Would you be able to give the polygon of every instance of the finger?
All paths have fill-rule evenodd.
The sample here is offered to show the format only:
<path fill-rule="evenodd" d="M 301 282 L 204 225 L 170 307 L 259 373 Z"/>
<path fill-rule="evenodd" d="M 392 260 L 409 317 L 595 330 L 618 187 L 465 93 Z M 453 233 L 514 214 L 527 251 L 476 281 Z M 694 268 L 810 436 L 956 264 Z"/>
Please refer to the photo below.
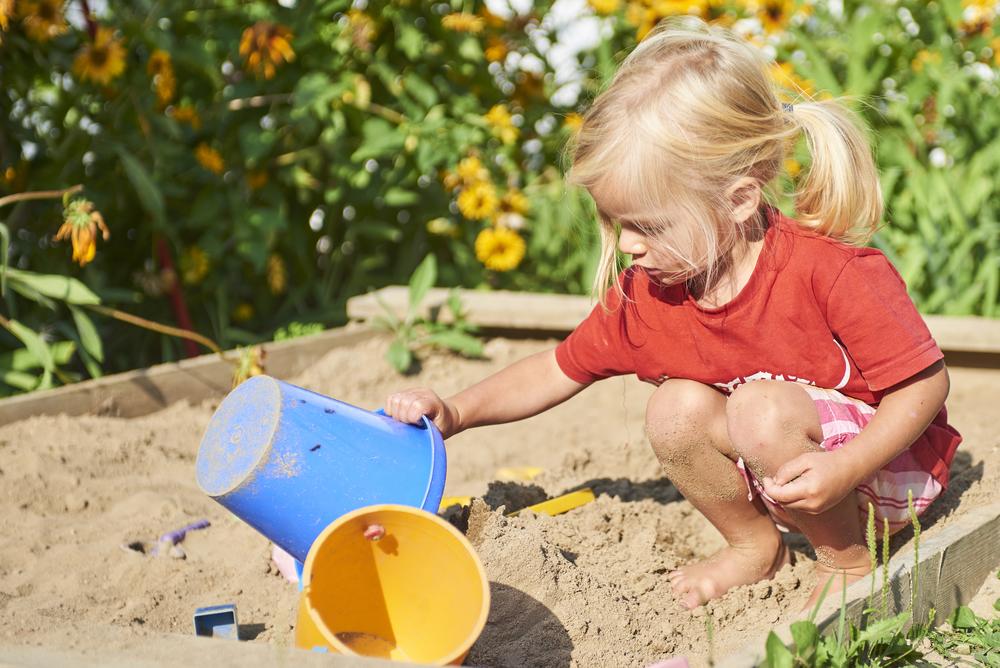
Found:
<path fill-rule="evenodd" d="M 385 411 L 388 416 L 392 417 L 396 417 L 398 414 L 397 408 L 398 404 L 398 395 L 399 394 L 395 393 L 388 396 L 385 402 Z"/>
<path fill-rule="evenodd" d="M 423 416 L 427 415 L 429 418 L 433 418 L 431 408 L 429 402 L 425 399 L 415 399 L 409 406 L 407 415 L 408 421 L 414 424 L 419 424 L 422 420 Z"/>
<path fill-rule="evenodd" d="M 809 455 L 800 455 L 784 463 L 777 471 L 773 477 L 774 482 L 779 485 L 784 485 L 799 477 L 813 466 Z"/>
<path fill-rule="evenodd" d="M 784 485 L 780 485 L 770 478 L 764 478 L 764 492 L 775 501 L 787 507 L 808 497 L 808 482 L 800 477 Z"/>

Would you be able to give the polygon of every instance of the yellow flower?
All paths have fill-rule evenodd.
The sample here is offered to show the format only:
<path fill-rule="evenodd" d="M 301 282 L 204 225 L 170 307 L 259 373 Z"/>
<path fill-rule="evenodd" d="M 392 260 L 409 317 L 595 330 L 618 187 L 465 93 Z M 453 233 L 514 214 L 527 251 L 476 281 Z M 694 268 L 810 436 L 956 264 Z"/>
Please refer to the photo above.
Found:
<path fill-rule="evenodd" d="M 466 186 L 479 181 L 484 181 L 489 179 L 489 173 L 488 171 L 477 156 L 468 156 L 460 161 L 456 170 L 458 176 Z"/>
<path fill-rule="evenodd" d="M 602 15 L 609 15 L 615 13 L 619 8 L 622 0 L 588 0 L 589 4 L 596 13 Z"/>
<path fill-rule="evenodd" d="M 794 92 L 798 95 L 809 97 L 813 94 L 813 86 L 812 82 L 797 75 L 792 64 L 788 62 L 779 63 L 773 62 L 769 69 L 769 73 L 772 80 L 783 89 Z M 789 99 L 787 95 L 781 95 L 782 99 Z"/>
<path fill-rule="evenodd" d="M 177 122 L 188 123 L 193 129 L 197 130 L 201 128 L 201 120 L 195 108 L 189 105 L 179 105 L 174 107 L 169 111 L 169 115 Z"/>
<path fill-rule="evenodd" d="M 260 21 L 245 29 L 240 40 L 239 54 L 244 57 L 247 69 L 256 76 L 270 79 L 274 77 L 277 66 L 295 59 L 295 53 L 291 46 L 292 34 L 290 30 L 283 25 L 264 21 Z"/>
<path fill-rule="evenodd" d="M 994 63 L 998 66 L 1000 66 L 1000 36 L 991 41 L 990 45 L 994 55 Z"/>
<path fill-rule="evenodd" d="M 914 72 L 922 72 L 926 64 L 931 63 L 941 63 L 941 56 L 939 52 L 932 52 L 925 49 L 918 52 L 911 63 L 911 67 Z"/>
<path fill-rule="evenodd" d="M 83 199 L 78 199 L 70 202 L 64 210 L 64 222 L 57 231 L 54 240 L 59 241 L 69 237 L 72 244 L 72 260 L 78 262 L 81 267 L 93 260 L 96 254 L 96 242 L 99 231 L 106 242 L 109 238 L 110 234 L 101 214 L 94 209 L 94 205 L 90 201 Z"/>
<path fill-rule="evenodd" d="M 795 0 L 758 0 L 752 4 L 752 8 L 764 29 L 768 33 L 784 32 L 796 12 Z M 808 12 L 808 7 L 803 9 Z"/>
<path fill-rule="evenodd" d="M 499 37 L 493 36 L 488 38 L 484 53 L 485 58 L 490 62 L 499 62 L 504 60 L 509 52 L 509 48 L 505 40 Z"/>
<path fill-rule="evenodd" d="M 7 185 L 13 183 L 17 176 L 17 172 L 11 165 L 4 170 L 3 179 Z"/>
<path fill-rule="evenodd" d="M 179 265 L 182 282 L 188 285 L 196 285 L 200 283 L 207 274 L 210 268 L 210 262 L 206 253 L 199 246 L 191 246 L 180 256 Z"/>
<path fill-rule="evenodd" d="M 373 18 L 363 11 L 356 9 L 351 9 L 348 13 L 349 25 L 351 32 L 351 39 L 354 46 L 364 51 L 371 51 L 373 42 L 377 35 L 377 27 Z"/>
<path fill-rule="evenodd" d="M 216 150 L 205 143 L 200 143 L 195 150 L 195 156 L 198 162 L 207 170 L 217 175 L 222 174 L 225 169 L 225 163 L 220 153 Z"/>
<path fill-rule="evenodd" d="M 18 13 L 22 18 L 25 31 L 30 39 L 43 43 L 65 33 L 68 28 L 62 8 L 63 0 L 25 0 L 18 6 Z"/>
<path fill-rule="evenodd" d="M 960 31 L 967 35 L 977 35 L 991 30 L 996 14 L 995 2 L 991 0 L 963 0 L 963 5 L 962 19 L 958 26 Z"/>
<path fill-rule="evenodd" d="M 523 215 L 527 213 L 530 207 L 528 199 L 523 192 L 515 188 L 511 188 L 504 196 L 501 202 L 501 211 L 507 212 L 511 212 Z"/>
<path fill-rule="evenodd" d="M 499 204 L 495 189 L 492 183 L 484 181 L 479 181 L 463 189 L 457 199 L 459 209 L 464 217 L 471 220 L 489 218 L 496 212 Z"/>
<path fill-rule="evenodd" d="M 268 258 L 267 269 L 267 280 L 270 291 L 275 295 L 279 295 L 285 292 L 287 285 L 287 270 L 286 265 L 282 257 L 277 254 L 273 254 Z"/>
<path fill-rule="evenodd" d="M 578 132 L 581 128 L 583 124 L 583 117 L 581 114 L 574 112 L 570 112 L 564 117 L 563 126 L 567 129 L 574 133 Z"/>
<path fill-rule="evenodd" d="M 491 127 L 492 134 L 500 139 L 505 144 L 510 144 L 517 140 L 519 133 L 519 129 L 513 124 L 512 117 L 505 105 L 501 104 L 492 107 L 487 114 L 483 117 Z"/>
<path fill-rule="evenodd" d="M 784 166 L 786 171 L 791 178 L 796 178 L 801 172 L 801 165 L 796 159 L 792 158 L 787 158 L 784 162 Z"/>
<path fill-rule="evenodd" d="M 255 312 L 253 307 L 250 303 L 244 302 L 236 306 L 231 313 L 232 320 L 236 322 L 246 322 L 253 318 Z"/>
<path fill-rule="evenodd" d="M 487 27 L 494 28 L 504 28 L 506 25 L 506 20 L 502 17 L 491 12 L 484 3 L 479 10 L 479 14 L 484 21 Z"/>
<path fill-rule="evenodd" d="M 266 170 L 254 170 L 247 173 L 246 178 L 248 187 L 252 190 L 257 190 L 265 186 L 269 180 L 269 176 Z"/>
<path fill-rule="evenodd" d="M 441 22 L 444 28 L 457 32 L 479 33 L 485 28 L 485 22 L 483 18 L 466 12 L 450 13 L 442 17 Z"/>
<path fill-rule="evenodd" d="M 93 41 L 82 48 L 75 57 L 73 65 L 73 72 L 82 79 L 88 80 L 101 85 L 106 85 L 121 74 L 125 68 L 125 57 L 126 53 L 120 41 L 114 38 L 112 29 L 102 26 L 97 28 Z"/>
<path fill-rule="evenodd" d="M 479 233 L 475 241 L 475 250 L 477 258 L 488 269 L 501 272 L 509 271 L 517 267 L 525 255 L 526 245 L 522 237 L 515 231 L 500 227 L 502 228 L 486 228 Z"/>
<path fill-rule="evenodd" d="M 176 90 L 176 79 L 170 54 L 162 50 L 155 50 L 151 55 L 147 65 L 147 73 L 152 76 L 154 86 L 160 106 L 164 108 L 172 99 Z"/>
<path fill-rule="evenodd" d="M 0 30 L 6 30 L 9 25 L 9 19 L 14 11 L 14 0 L 0 0 Z M 2 43 L 1 39 L 0 43 Z"/>

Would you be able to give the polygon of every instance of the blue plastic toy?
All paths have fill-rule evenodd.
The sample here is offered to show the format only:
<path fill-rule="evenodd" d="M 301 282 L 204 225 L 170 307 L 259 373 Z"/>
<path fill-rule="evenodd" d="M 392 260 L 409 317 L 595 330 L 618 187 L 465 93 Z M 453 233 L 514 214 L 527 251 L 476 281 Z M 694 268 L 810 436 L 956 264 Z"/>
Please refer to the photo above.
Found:
<path fill-rule="evenodd" d="M 193 617 L 194 628 L 196 635 L 200 636 L 238 640 L 238 628 L 236 608 L 235 604 L 220 605 L 197 608 Z"/>
<path fill-rule="evenodd" d="M 266 376 L 256 376 L 241 384 L 224 399 L 210 421 L 197 455 L 196 476 L 202 490 L 303 563 L 314 539 L 331 522 L 347 512 L 369 505 L 390 503 L 408 505 L 437 513 L 445 484 L 446 462 L 443 438 L 427 418 L 421 427 L 405 424 L 381 414 L 368 411 Z"/>

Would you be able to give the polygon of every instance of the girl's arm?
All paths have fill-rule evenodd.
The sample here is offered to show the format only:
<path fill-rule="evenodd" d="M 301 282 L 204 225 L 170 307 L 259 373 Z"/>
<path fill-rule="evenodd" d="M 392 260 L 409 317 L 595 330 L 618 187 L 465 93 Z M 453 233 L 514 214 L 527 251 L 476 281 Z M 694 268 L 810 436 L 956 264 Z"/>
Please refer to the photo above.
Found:
<path fill-rule="evenodd" d="M 942 407 L 950 389 L 950 381 L 943 361 L 939 361 L 921 372 L 888 390 L 868 425 L 853 439 L 836 451 L 808 453 L 795 458 L 780 468 L 772 479 L 765 479 L 765 491 L 773 498 L 787 507 L 813 513 L 823 512 L 844 498 L 847 494 L 905 450 L 923 433 Z"/>
<path fill-rule="evenodd" d="M 424 415 L 431 419 L 446 438 L 472 427 L 510 422 L 536 415 L 570 398 L 587 386 L 567 377 L 556 363 L 554 348 L 530 356 L 511 365 L 447 399 L 442 399 L 430 389 L 422 388 L 391 394 L 386 403 L 386 413 L 401 421 L 417 424 Z"/>

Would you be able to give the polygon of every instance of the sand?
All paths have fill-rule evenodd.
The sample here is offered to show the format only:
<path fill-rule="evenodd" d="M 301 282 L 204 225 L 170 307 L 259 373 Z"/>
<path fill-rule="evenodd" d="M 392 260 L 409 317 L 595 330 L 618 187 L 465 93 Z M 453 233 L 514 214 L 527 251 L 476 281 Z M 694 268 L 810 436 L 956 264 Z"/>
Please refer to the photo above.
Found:
<path fill-rule="evenodd" d="M 599 383 L 563 405 L 524 422 L 469 431 L 449 441 L 447 494 L 486 497 L 461 518 L 491 580 L 493 603 L 487 625 L 467 663 L 486 666 L 639 666 L 680 653 L 702 663 L 709 652 L 720 654 L 795 614 L 811 591 L 813 554 L 801 540 L 790 541 L 800 559 L 773 580 L 739 588 L 693 613 L 675 603 L 664 574 L 681 563 L 709 555 L 723 544 L 719 535 L 665 480 L 644 436 L 642 420 L 651 386 L 620 377 Z M 180 404 L 135 420 L 110 417 L 37 417 L 0 428 L 0 645 L 30 645 L 51 638 L 52 627 L 87 628 L 89 633 L 191 633 L 191 614 L 197 606 L 236 602 L 245 641 L 290 646 L 298 591 L 271 565 L 269 541 L 200 492 L 194 479 L 194 463 L 200 438 L 217 402 L 196 405 Z M 446 395 L 554 342 L 498 339 L 487 342 L 488 360 L 465 360 L 440 353 L 427 357 L 417 377 L 399 377 L 384 360 L 385 340 L 377 339 L 330 353 L 292 382 L 366 408 L 378 408 L 389 391 L 426 384 Z M 950 491 L 925 516 L 928 535 L 967 509 L 995 498 L 1000 489 L 1000 441 L 994 424 L 1000 371 L 952 369 L 951 417 L 967 440 L 956 459 Z M 501 512 L 587 485 L 599 495 L 596 501 L 563 515 L 505 517 Z M 182 544 L 186 558 L 157 557 L 126 547 L 129 543 L 148 552 L 159 535 L 203 517 L 212 527 L 191 533 Z M 498 467 L 537 466 L 545 471 L 529 483 L 494 482 Z"/>

